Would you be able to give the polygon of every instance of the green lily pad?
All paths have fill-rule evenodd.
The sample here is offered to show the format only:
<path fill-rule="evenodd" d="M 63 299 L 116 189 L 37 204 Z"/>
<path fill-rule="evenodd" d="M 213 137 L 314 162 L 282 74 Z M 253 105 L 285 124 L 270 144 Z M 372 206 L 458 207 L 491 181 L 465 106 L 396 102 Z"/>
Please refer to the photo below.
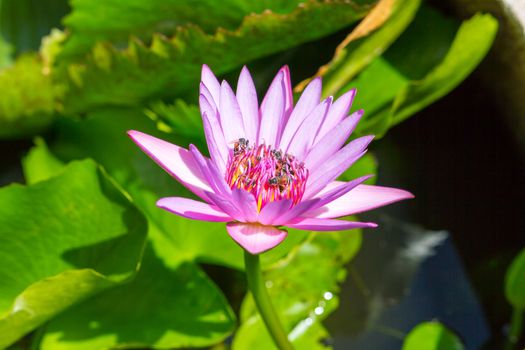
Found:
<path fill-rule="evenodd" d="M 57 176 L 30 186 L 12 185 L 0 189 L 0 256 L 3 263 L 0 269 L 0 348 L 3 348 L 71 306 L 94 294 L 128 280 L 135 274 L 142 254 L 146 231 L 146 223 L 144 217 L 115 186 L 113 182 L 97 166 L 92 160 L 71 163 Z"/>
<path fill-rule="evenodd" d="M 523 249 L 513 261 L 507 272 L 505 280 L 505 294 L 508 301 L 516 308 L 520 310 L 525 310 L 525 249 Z"/>
<path fill-rule="evenodd" d="M 49 323 L 42 338 L 41 350 L 100 350 L 116 347 L 151 348 L 198 347 L 210 345 L 224 340 L 234 329 L 235 317 L 226 300 L 214 284 L 196 264 L 182 262 L 175 268 L 167 267 L 155 254 L 152 248 L 148 246 L 139 273 L 131 283 L 117 287 L 94 297 L 72 308 Z"/>
<path fill-rule="evenodd" d="M 271 300 L 287 332 L 289 338 L 298 349 L 326 349 L 331 348 L 323 342 L 330 336 L 320 322 L 338 307 L 339 284 L 346 278 L 346 271 L 344 265 L 358 252 L 361 242 L 361 234 L 359 230 L 336 232 L 315 232 L 310 234 L 308 239 L 291 251 L 287 257 L 265 271 L 264 276 Z M 241 309 L 241 325 L 234 340 L 233 349 L 246 349 L 260 350 L 276 349 L 255 308 L 251 295 L 247 295 Z"/>
<path fill-rule="evenodd" d="M 463 350 L 464 346 L 458 337 L 439 322 L 425 322 L 412 329 L 405 339 L 403 345 L 402 350 Z"/>

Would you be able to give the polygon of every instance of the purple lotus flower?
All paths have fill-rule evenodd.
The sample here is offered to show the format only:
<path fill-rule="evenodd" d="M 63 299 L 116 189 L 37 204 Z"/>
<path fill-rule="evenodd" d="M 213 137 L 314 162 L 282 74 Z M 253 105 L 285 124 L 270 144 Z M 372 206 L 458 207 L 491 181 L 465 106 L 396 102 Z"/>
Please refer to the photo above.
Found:
<path fill-rule="evenodd" d="M 274 247 L 284 240 L 288 233 L 281 226 L 304 230 L 331 231 L 376 227 L 376 223 L 343 221 L 335 219 L 414 197 L 405 190 L 361 184 L 370 176 L 365 176 L 349 182 L 335 181 L 339 176 L 365 153 L 374 136 L 363 136 L 344 145 L 363 114 L 362 110 L 347 116 L 356 90 L 349 91 L 335 101 L 330 97 L 321 101 L 321 78 L 314 79 L 306 88 L 294 107 L 289 69 L 285 66 L 278 72 L 260 106 L 253 81 L 247 68 L 242 69 L 235 94 L 227 82 L 219 83 L 209 67 L 203 65 L 199 101 L 210 158 L 204 157 L 195 146 L 190 145 L 189 150 L 137 131 L 128 131 L 129 136 L 157 163 L 203 201 L 177 197 L 162 198 L 156 203 L 160 207 L 185 218 L 216 222 L 227 222 L 226 229 L 236 242 L 252 254 L 258 254 Z"/>

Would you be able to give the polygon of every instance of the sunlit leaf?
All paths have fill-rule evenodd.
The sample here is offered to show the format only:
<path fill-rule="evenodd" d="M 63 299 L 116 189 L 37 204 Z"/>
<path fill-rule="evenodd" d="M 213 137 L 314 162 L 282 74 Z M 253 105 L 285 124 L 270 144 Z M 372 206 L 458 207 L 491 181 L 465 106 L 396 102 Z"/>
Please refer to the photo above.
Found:
<path fill-rule="evenodd" d="M 155 96 L 173 97 L 191 87 L 198 86 L 201 66 L 205 62 L 219 75 L 250 61 L 321 37 L 352 24 L 366 14 L 370 6 L 359 6 L 345 0 L 311 0 L 284 14 L 267 11 L 260 14 L 250 14 L 245 17 L 239 27 L 233 30 L 219 29 L 212 34 L 208 34 L 199 27 L 194 25 L 178 27 L 173 37 L 168 38 L 163 35 L 153 35 L 152 44 L 148 46 L 133 38 L 125 50 L 119 49 L 109 44 L 98 43 L 86 58 L 74 63 L 63 62 L 55 72 L 55 80 L 69 82 L 68 93 L 64 102 L 66 111 L 73 113 L 83 112 L 102 105 L 135 106 Z"/>
<path fill-rule="evenodd" d="M 205 0 L 190 1 L 170 0 L 145 1 L 141 0 L 112 0 L 101 2 L 85 0 L 75 0 L 71 2 L 73 12 L 64 19 L 64 23 L 71 32 L 71 36 L 68 40 L 61 55 L 67 56 L 83 54 L 97 41 L 104 41 L 125 42 L 131 34 L 147 40 L 155 33 L 161 33 L 167 35 L 173 34 L 178 26 L 190 24 L 197 25 L 207 32 L 211 32 L 220 27 L 232 30 L 237 27 L 245 16 L 251 13 L 260 13 L 267 9 L 277 13 L 288 13 L 298 5 L 299 0 L 287 1 L 280 0 L 258 1 L 227 0 L 223 1 Z"/>
<path fill-rule="evenodd" d="M 0 259 L 3 263 L 0 267 L 0 349 L 5 347 L 20 337 L 76 303 L 107 288 L 127 280 L 135 274 L 142 254 L 146 231 L 146 220 L 93 162 L 88 160 L 71 164 L 57 176 L 30 186 L 11 185 L 0 190 Z"/>
<path fill-rule="evenodd" d="M 354 105 L 364 109 L 366 113 L 356 131 L 359 134 L 374 134 L 380 137 L 389 128 L 417 112 L 449 92 L 470 74 L 487 53 L 492 44 L 497 28 L 497 21 L 489 15 L 477 15 L 461 24 L 458 30 L 455 22 L 426 7 L 422 7 L 413 22 L 403 34 L 389 49 L 384 55 L 376 59 L 341 91 L 357 86 L 358 91 Z"/>
<path fill-rule="evenodd" d="M 415 327 L 407 336 L 403 344 L 402 350 L 463 350 L 464 346 L 458 337 L 444 326 L 438 322 L 426 322 Z"/>
<path fill-rule="evenodd" d="M 505 282 L 505 294 L 508 301 L 515 307 L 522 310 L 525 310 L 525 249 L 523 249 L 513 261 L 507 272 Z"/>
<path fill-rule="evenodd" d="M 458 31 L 452 45 L 441 63 L 434 68 L 421 80 L 412 82 L 400 91 L 393 104 L 393 123 L 397 124 L 448 93 L 466 78 L 482 60 L 490 48 L 495 37 L 498 25 L 496 19 L 489 15 L 478 14 L 463 24 Z"/>
<path fill-rule="evenodd" d="M 411 22 L 420 4 L 420 0 L 403 1 L 399 0 L 383 0 L 378 3 L 350 34 L 339 45 L 332 60 L 327 64 L 319 68 L 316 75 L 323 76 L 323 89 L 324 95 L 335 95 L 353 78 L 375 58 L 381 55 L 403 31 Z M 296 89 L 302 90 L 305 84 L 303 81 Z"/>
<path fill-rule="evenodd" d="M 288 332 L 288 336 L 298 349 L 326 349 L 330 348 L 326 343 L 329 337 L 328 333 L 320 323 L 324 319 L 337 307 L 338 303 L 337 293 L 339 289 L 339 284 L 345 279 L 346 271 L 344 266 L 359 250 L 361 239 L 360 231 L 352 231 L 310 233 L 308 239 L 289 253 L 287 258 L 277 263 L 265 272 L 264 276 L 270 297 Z M 234 340 L 233 348 L 238 350 L 245 349 L 276 349 L 259 316 L 256 312 L 252 298 L 249 294 L 243 304 L 241 311 L 242 324 Z"/>
<path fill-rule="evenodd" d="M 157 257 L 152 249 L 148 246 L 140 271 L 132 282 L 112 289 L 72 308 L 54 320 L 50 322 L 42 339 L 41 350 L 100 350 L 116 347 L 144 347 L 163 348 L 198 347 L 213 344 L 222 340 L 233 331 L 235 317 L 224 297 L 196 264 L 182 262 L 175 268 L 169 268 Z"/>

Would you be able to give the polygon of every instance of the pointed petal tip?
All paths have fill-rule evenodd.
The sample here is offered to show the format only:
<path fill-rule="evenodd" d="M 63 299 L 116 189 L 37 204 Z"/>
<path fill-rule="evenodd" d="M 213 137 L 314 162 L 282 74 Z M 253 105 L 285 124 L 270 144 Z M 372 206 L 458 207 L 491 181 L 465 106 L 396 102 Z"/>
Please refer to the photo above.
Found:
<path fill-rule="evenodd" d="M 287 231 L 278 229 L 278 228 L 271 226 L 265 226 L 258 224 L 232 223 L 228 223 L 226 226 L 228 234 L 243 248 L 252 254 L 259 254 L 273 248 L 282 242 L 287 236 Z"/>
<path fill-rule="evenodd" d="M 286 63 L 285 65 L 281 67 L 279 71 L 289 75 L 290 70 L 288 65 Z"/>
<path fill-rule="evenodd" d="M 212 73 L 212 71 L 210 67 L 206 64 L 203 64 L 202 66 L 201 73 L 208 72 Z"/>

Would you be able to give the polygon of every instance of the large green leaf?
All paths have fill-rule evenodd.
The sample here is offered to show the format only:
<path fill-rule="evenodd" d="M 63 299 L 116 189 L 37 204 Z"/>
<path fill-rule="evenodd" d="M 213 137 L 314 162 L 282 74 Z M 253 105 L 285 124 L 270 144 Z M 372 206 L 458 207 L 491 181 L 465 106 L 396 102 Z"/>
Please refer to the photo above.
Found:
<path fill-rule="evenodd" d="M 65 46 L 62 55 L 67 56 L 83 54 L 97 41 L 126 41 L 131 34 L 144 39 L 150 38 L 154 33 L 173 34 L 178 26 L 190 24 L 197 25 L 207 32 L 212 32 L 220 27 L 232 30 L 237 27 L 245 16 L 251 13 L 260 13 L 266 9 L 279 13 L 287 13 L 294 9 L 300 1 L 296 0 L 291 1 L 277 0 L 255 1 L 229 0 L 224 1 L 204 0 L 189 1 L 185 0 L 158 0 L 154 1 L 132 0 L 112 0 L 101 2 L 86 0 L 75 0 L 71 2 L 73 10 L 71 14 L 64 19 L 64 23 L 72 33 Z"/>
<path fill-rule="evenodd" d="M 492 44 L 497 28 L 497 21 L 489 15 L 477 15 L 461 24 L 458 30 L 455 22 L 444 17 L 430 8 L 423 6 L 418 13 L 414 21 L 398 40 L 393 44 L 383 56 L 376 59 L 353 81 L 342 89 L 343 92 L 351 87 L 357 87 L 358 92 L 353 106 L 365 109 L 366 113 L 356 132 L 360 134 L 374 134 L 381 136 L 390 127 L 402 121 L 448 93 L 469 75 L 485 56 Z"/>
<path fill-rule="evenodd" d="M 407 336 L 403 344 L 402 350 L 463 350 L 464 348 L 462 342 L 458 337 L 439 322 L 426 322 L 420 324 L 413 329 L 411 331 Z"/>
<path fill-rule="evenodd" d="M 54 118 L 55 100 L 59 93 L 59 89 L 52 84 L 49 74 L 45 72 L 40 59 L 33 56 L 23 56 L 17 60 L 14 64 L 0 71 L 0 85 L 2 88 L 0 96 L 0 138 L 22 136 L 36 133 L 42 130 L 50 124 Z"/>
<path fill-rule="evenodd" d="M 272 301 L 288 333 L 288 337 L 298 349 L 326 349 L 330 347 L 323 342 L 329 335 L 320 322 L 337 307 L 338 303 L 337 293 L 339 289 L 339 284 L 345 279 L 346 273 L 344 266 L 359 250 L 361 239 L 360 231 L 344 231 L 342 232 L 329 232 L 311 233 L 306 241 L 292 250 L 286 258 L 265 271 L 264 277 Z M 241 311 L 242 324 L 234 340 L 233 349 L 244 349 L 260 350 L 276 349 L 255 308 L 252 297 L 248 295 L 243 304 Z"/>
<path fill-rule="evenodd" d="M 164 348 L 197 347 L 210 345 L 221 341 L 233 331 L 235 317 L 226 300 L 209 279 L 195 264 L 182 262 L 175 268 L 168 268 L 156 255 L 150 246 L 146 251 L 140 272 L 131 283 L 110 290 L 70 309 L 49 323 L 41 342 L 41 350 L 99 350 L 117 347 L 143 347 Z"/>
<path fill-rule="evenodd" d="M 57 176 L 30 186 L 12 185 L 0 190 L 0 292 L 0 349 L 5 347 L 20 337 L 76 303 L 107 288 L 127 280 L 135 274 L 142 254 L 146 231 L 146 223 L 144 218 L 93 161 L 73 162 Z"/>
<path fill-rule="evenodd" d="M 311 0 L 302 4 L 289 13 L 280 14 L 269 11 L 258 14 L 251 14 L 245 17 L 236 30 L 218 29 L 214 34 L 208 34 L 196 25 L 179 26 L 173 37 L 169 38 L 162 35 L 154 35 L 151 45 L 147 46 L 138 40 L 132 39 L 126 49 L 120 50 L 109 44 L 98 43 L 83 60 L 71 64 L 63 61 L 55 71 L 55 80 L 70 82 L 64 104 L 67 112 L 75 113 L 84 112 L 103 105 L 136 106 L 155 96 L 174 96 L 198 84 L 202 64 L 207 62 L 218 75 L 227 72 L 244 63 L 321 37 L 352 24 L 365 15 L 370 6 L 359 6 L 345 0 Z"/>
<path fill-rule="evenodd" d="M 505 282 L 505 293 L 506 297 L 510 304 L 519 310 L 525 310 L 525 249 L 523 249 L 513 261 L 507 272 Z"/>

